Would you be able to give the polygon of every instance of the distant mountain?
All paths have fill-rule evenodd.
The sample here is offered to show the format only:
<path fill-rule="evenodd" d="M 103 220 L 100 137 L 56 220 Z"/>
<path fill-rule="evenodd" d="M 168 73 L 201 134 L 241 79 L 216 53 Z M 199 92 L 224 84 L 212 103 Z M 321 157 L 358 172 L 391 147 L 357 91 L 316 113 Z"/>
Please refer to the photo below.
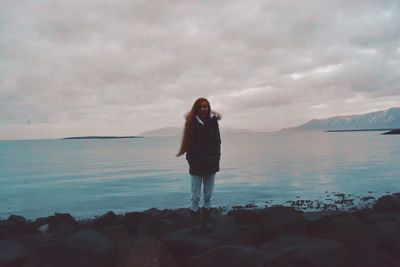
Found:
<path fill-rule="evenodd" d="M 183 131 L 183 127 L 166 127 L 162 128 L 149 131 L 143 132 L 139 135 L 144 136 L 178 136 L 182 135 Z M 246 129 L 235 128 L 231 128 L 221 127 L 220 130 L 221 133 L 248 133 L 253 132 L 253 131 Z"/>
<path fill-rule="evenodd" d="M 296 127 L 292 128 L 285 128 L 280 131 L 309 131 L 320 130 L 324 131 L 329 130 L 358 130 L 381 129 L 393 129 L 400 128 L 400 107 L 395 107 L 387 110 L 368 113 L 360 115 L 339 116 L 323 119 L 314 119 L 306 123 Z"/>
<path fill-rule="evenodd" d="M 66 137 L 61 139 L 116 139 L 133 138 L 139 138 L 143 136 L 78 136 L 76 137 Z"/>
<path fill-rule="evenodd" d="M 163 128 L 157 129 L 149 131 L 142 132 L 140 135 L 145 136 L 174 136 L 181 135 L 183 130 L 182 128 L 178 127 L 165 127 Z"/>

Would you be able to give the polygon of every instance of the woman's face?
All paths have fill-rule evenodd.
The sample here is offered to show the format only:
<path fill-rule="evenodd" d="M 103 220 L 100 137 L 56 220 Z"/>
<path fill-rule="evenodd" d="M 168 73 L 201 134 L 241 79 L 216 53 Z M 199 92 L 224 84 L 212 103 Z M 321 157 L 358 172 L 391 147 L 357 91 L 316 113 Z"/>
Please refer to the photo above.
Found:
<path fill-rule="evenodd" d="M 208 114 L 209 110 L 208 103 L 205 101 L 204 101 L 200 103 L 200 108 L 199 106 L 198 112 L 197 112 L 200 117 L 206 117 Z"/>

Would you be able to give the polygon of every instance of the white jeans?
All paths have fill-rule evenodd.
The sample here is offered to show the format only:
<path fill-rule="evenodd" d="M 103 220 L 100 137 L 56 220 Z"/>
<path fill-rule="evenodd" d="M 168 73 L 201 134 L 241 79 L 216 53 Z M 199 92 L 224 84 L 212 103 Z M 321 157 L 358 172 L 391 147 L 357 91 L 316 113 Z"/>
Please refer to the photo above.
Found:
<path fill-rule="evenodd" d="M 211 207 L 211 199 L 214 188 L 215 180 L 215 174 L 217 173 L 213 173 L 209 175 L 204 177 L 193 175 L 191 175 L 191 208 L 194 212 L 199 210 L 199 206 L 201 190 L 202 185 L 203 183 L 203 196 L 204 204 L 203 206 L 208 209 Z"/>

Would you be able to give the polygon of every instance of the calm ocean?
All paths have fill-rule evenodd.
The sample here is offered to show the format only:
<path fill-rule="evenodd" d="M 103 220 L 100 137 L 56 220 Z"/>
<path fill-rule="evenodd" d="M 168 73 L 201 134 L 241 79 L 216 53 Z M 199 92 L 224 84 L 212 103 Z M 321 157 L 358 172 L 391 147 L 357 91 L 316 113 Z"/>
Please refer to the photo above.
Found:
<path fill-rule="evenodd" d="M 67 212 L 79 218 L 91 217 L 102 214 L 110 210 L 120 213 L 145 210 L 153 207 L 162 209 L 188 207 L 190 199 L 190 181 L 185 157 L 175 157 L 180 143 L 180 137 L 146 137 L 133 139 L 49 140 L 34 140 L 0 141 L 0 218 L 4 218 L 12 214 L 18 214 L 30 219 L 51 215 L 55 212 Z M 222 133 L 222 146 L 221 171 L 217 174 L 214 195 L 214 206 L 226 207 L 251 203 L 262 207 L 267 203 L 284 204 L 287 200 L 306 199 L 317 200 L 336 193 L 352 194 L 358 196 L 379 196 L 387 193 L 400 192 L 400 137 L 395 135 L 389 136 L 382 135 L 378 132 L 325 133 L 283 133 L 245 134 L 226 134 Z"/>

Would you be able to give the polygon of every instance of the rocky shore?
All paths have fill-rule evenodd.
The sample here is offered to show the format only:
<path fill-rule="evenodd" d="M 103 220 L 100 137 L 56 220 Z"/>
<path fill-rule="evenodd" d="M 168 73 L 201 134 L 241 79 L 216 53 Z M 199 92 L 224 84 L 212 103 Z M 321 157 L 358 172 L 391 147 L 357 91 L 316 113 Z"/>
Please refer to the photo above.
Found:
<path fill-rule="evenodd" d="M 219 209 L 213 209 L 211 220 L 215 231 L 208 233 L 192 234 L 189 209 L 164 210 L 152 209 L 141 212 L 131 212 L 120 215 L 110 212 L 92 219 L 77 220 L 69 214 L 56 214 L 31 221 L 19 216 L 13 215 L 0 222 L 0 267 L 54 267 L 121 267 L 136 266 L 195 267 L 202 266 L 213 267 L 292 266 L 313 267 L 358 266 L 363 267 L 400 266 L 400 193 L 380 197 L 371 208 L 361 208 L 348 211 L 319 211 L 307 212 L 299 210 L 294 207 L 277 206 L 260 209 L 238 208 L 222 214 Z"/>

